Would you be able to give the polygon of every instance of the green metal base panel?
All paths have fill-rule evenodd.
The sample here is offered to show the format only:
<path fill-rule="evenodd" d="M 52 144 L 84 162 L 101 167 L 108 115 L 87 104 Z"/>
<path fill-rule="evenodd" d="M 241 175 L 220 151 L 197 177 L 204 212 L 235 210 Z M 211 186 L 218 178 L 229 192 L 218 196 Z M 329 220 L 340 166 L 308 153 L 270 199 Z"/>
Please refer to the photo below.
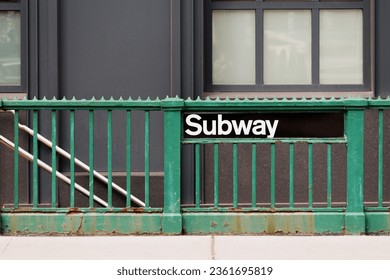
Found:
<path fill-rule="evenodd" d="M 366 233 L 366 220 L 365 215 L 362 211 L 361 213 L 346 213 L 345 218 L 345 234 L 350 235 L 361 235 Z"/>
<path fill-rule="evenodd" d="M 367 213 L 366 211 L 366 232 L 370 234 L 390 234 L 390 212 L 377 212 Z"/>
<path fill-rule="evenodd" d="M 1 232 L 4 234 L 54 234 L 85 235 L 138 234 L 157 234 L 161 233 L 162 227 L 162 214 L 137 214 L 115 213 L 84 213 L 61 214 L 55 213 L 3 213 L 1 216 Z"/>
<path fill-rule="evenodd" d="M 183 213 L 183 234 L 345 234 L 345 213 Z M 6 234 L 33 234 L 54 235 L 58 234 L 81 235 L 144 234 L 163 234 L 162 225 L 163 216 L 159 213 L 143 214 L 109 213 L 104 214 L 98 213 L 88 213 L 84 214 L 78 213 L 67 214 L 49 213 L 2 213 L 0 221 L 1 233 Z M 366 234 L 390 234 L 390 212 L 373 212 L 366 214 Z"/>
<path fill-rule="evenodd" d="M 310 234 L 340 234 L 344 233 L 344 213 L 185 213 L 183 216 L 183 228 L 185 234 L 208 234 L 212 233 L 219 234 Z"/>

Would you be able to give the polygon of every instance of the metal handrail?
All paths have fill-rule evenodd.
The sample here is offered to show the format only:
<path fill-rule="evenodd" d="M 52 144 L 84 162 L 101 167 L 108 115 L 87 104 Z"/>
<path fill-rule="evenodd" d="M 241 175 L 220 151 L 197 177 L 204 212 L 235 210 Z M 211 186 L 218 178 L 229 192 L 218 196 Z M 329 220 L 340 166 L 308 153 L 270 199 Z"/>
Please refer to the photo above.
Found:
<path fill-rule="evenodd" d="M 37 132 L 37 140 L 46 145 L 47 147 L 52 148 L 53 144 L 52 142 Z M 89 173 L 91 172 L 91 168 L 83 162 L 75 157 L 75 164 Z M 69 160 L 71 159 L 71 155 L 63 149 L 56 145 L 55 148 L 56 152 L 64 157 Z M 96 170 L 92 170 L 93 175 L 98 179 L 108 185 L 108 179 L 103 175 Z M 118 185 L 112 181 L 112 186 L 114 190 L 126 197 L 128 192 L 122 188 Z M 18 123 L 18 127 L 29 134 L 29 135 L 34 136 L 34 132 L 32 129 L 25 125 Z M 141 207 L 145 207 L 145 203 L 136 197 L 131 194 L 130 198 L 134 203 Z M 8 110 L 5 112 L 9 112 L 14 115 L 16 111 L 12 110 Z M 11 141 L 9 142 L 14 144 Z M 51 172 L 53 171 L 48 171 Z"/>
<path fill-rule="evenodd" d="M 2 143 L 8 148 L 15 151 L 15 147 L 14 143 L 5 137 L 1 135 L 0 136 L 0 143 Z M 26 159 L 30 161 L 33 161 L 34 159 L 33 155 L 29 153 L 22 148 L 18 146 L 18 153 L 21 155 Z M 38 166 L 51 173 L 53 173 L 53 168 L 48 165 L 39 159 L 37 160 Z M 58 171 L 55 171 L 56 177 L 68 184 L 71 184 L 71 180 L 67 177 Z M 75 184 L 75 188 L 79 191 L 87 196 L 90 196 L 90 192 L 88 190 L 76 183 Z M 95 194 L 93 197 L 95 201 L 105 207 L 108 207 L 108 203 L 103 200 L 97 196 Z"/>

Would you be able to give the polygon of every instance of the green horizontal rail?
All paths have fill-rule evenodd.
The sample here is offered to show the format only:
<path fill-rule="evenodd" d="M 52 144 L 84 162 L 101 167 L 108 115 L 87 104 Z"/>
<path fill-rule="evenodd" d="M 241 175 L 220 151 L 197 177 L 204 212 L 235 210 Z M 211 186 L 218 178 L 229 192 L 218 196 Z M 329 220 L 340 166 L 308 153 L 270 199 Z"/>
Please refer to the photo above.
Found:
<path fill-rule="evenodd" d="M 172 99 L 168 97 L 164 99 L 155 98 L 157 99 L 134 99 L 130 98 L 108 99 L 103 98 L 79 99 L 71 98 L 73 99 L 55 99 L 57 98 L 49 99 L 45 98 L 41 99 L 2 99 L 0 105 L 4 110 L 17 109 L 57 109 L 61 110 L 74 109 L 106 109 L 108 108 L 113 110 L 126 108 L 131 109 L 136 109 L 161 110 L 162 102 L 181 101 L 183 110 L 192 111 L 271 111 L 295 111 L 300 110 L 307 111 L 322 110 L 320 111 L 335 110 L 346 110 L 357 107 L 364 108 L 375 108 L 379 107 L 386 108 L 390 108 L 390 98 L 292 98 L 255 98 L 251 99 L 247 98 L 222 99 L 218 98 L 214 99 L 209 98 L 203 99 L 198 98 L 193 100 L 189 99 L 185 100 L 177 97 Z"/>
<path fill-rule="evenodd" d="M 48 99 L 44 98 L 42 99 L 30 99 L 32 100 L 25 99 L 19 100 L 15 99 L 11 100 L 4 99 L 2 103 L 2 108 L 5 110 L 23 109 L 27 110 L 31 109 L 42 110 L 50 109 L 61 110 L 91 110 L 95 109 L 108 110 L 106 109 L 115 110 L 131 109 L 136 110 L 161 110 L 162 101 L 158 98 L 154 100 L 150 99 L 143 100 L 139 99 L 125 99 L 121 98 L 117 99 L 95 99 L 93 98 L 88 100 L 84 99 L 76 100 L 78 99 Z"/>
<path fill-rule="evenodd" d="M 247 98 L 243 99 L 235 98 L 237 99 L 209 99 L 211 98 L 203 99 L 199 98 L 195 100 L 185 100 L 184 102 L 185 110 L 190 111 L 255 111 L 312 111 L 318 109 L 322 111 L 333 110 L 342 110 L 353 107 L 368 107 L 368 100 L 364 98 L 304 98 L 262 99 L 255 98 L 251 99 Z M 389 102 L 388 101 L 390 107 L 390 100 Z"/>
<path fill-rule="evenodd" d="M 347 138 L 271 138 L 238 138 L 240 139 L 234 138 L 190 138 L 186 138 L 182 140 L 182 144 L 193 144 L 197 143 L 202 144 L 227 143 L 233 144 L 239 142 L 240 144 L 251 143 L 273 144 L 278 143 L 305 143 L 338 144 L 347 144 Z"/>
<path fill-rule="evenodd" d="M 80 207 L 75 209 L 71 209 L 67 207 L 59 207 L 55 208 L 47 207 L 40 207 L 38 208 L 21 208 L 17 209 L 13 208 L 2 208 L 0 212 L 9 213 L 14 213 L 21 214 L 19 213 L 34 214 L 32 213 L 38 214 L 43 212 L 46 213 L 65 213 L 69 214 L 84 213 L 135 213 L 139 214 L 146 213 L 161 213 L 163 212 L 162 208 L 151 208 L 153 207 L 147 208 L 141 210 L 137 208 L 121 208 L 117 207 L 107 208 L 100 208 Z"/>
<path fill-rule="evenodd" d="M 367 103 L 367 108 L 390 108 L 390 97 L 383 98 L 379 97 L 375 98 L 371 98 L 367 99 L 368 105 Z"/>
<path fill-rule="evenodd" d="M 182 212 L 220 212 L 224 213 L 231 212 L 237 213 L 238 212 L 269 212 L 274 213 L 276 209 L 267 207 L 259 207 L 255 208 L 249 207 L 244 207 L 236 208 L 233 212 L 231 207 L 221 207 L 217 208 L 213 207 L 206 207 L 202 208 L 192 207 L 188 207 L 186 208 L 182 208 Z M 336 208 L 336 207 L 331 209 L 327 208 L 317 208 L 303 207 L 297 208 L 285 207 L 277 208 L 277 212 L 312 212 L 310 213 L 319 212 L 345 212 L 345 208 Z"/>

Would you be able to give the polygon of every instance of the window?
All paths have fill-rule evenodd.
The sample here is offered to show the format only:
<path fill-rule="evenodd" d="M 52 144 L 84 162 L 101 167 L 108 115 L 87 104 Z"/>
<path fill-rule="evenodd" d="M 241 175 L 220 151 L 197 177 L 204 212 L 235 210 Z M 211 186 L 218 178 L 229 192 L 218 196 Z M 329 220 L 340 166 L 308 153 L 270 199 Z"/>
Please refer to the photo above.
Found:
<path fill-rule="evenodd" d="M 240 92 L 251 91 L 255 92 L 276 91 L 327 92 L 346 91 L 371 92 L 371 18 L 371 1 L 367 0 L 251 0 L 205 0 L 204 10 L 205 16 L 205 91 L 220 92 L 227 91 Z"/>
<path fill-rule="evenodd" d="M 0 92 L 6 92 L 10 93 L 17 92 L 22 92 L 26 90 L 26 59 L 25 50 L 26 36 L 25 19 L 26 21 L 25 13 L 27 2 L 22 0 L 12 0 L 8 1 L 0 1 Z"/>

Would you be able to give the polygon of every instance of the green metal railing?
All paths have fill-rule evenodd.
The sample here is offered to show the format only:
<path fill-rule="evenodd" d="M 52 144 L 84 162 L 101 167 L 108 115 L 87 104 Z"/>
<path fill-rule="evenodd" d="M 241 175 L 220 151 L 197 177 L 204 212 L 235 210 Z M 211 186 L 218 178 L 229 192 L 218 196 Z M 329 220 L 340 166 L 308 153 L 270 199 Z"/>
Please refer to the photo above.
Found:
<path fill-rule="evenodd" d="M 307 210 L 314 211 L 343 210 L 339 207 L 335 207 L 332 203 L 332 145 L 346 145 L 349 134 L 343 137 L 335 138 L 286 138 L 228 139 L 184 139 L 183 144 L 193 144 L 195 152 L 195 182 L 196 188 L 195 208 L 189 209 L 193 211 L 198 210 L 203 211 L 208 210 L 213 211 L 218 210 L 225 211 L 231 208 L 239 208 L 239 187 L 238 171 L 239 163 L 238 147 L 243 144 L 251 145 L 250 151 L 251 167 L 250 184 L 251 200 L 244 204 L 240 208 L 245 211 L 269 211 L 275 209 L 279 211 L 286 211 Z M 320 111 L 331 111 L 344 110 L 346 104 L 344 100 L 287 100 L 282 100 L 208 100 L 186 101 L 185 105 L 186 111 L 218 112 L 257 111 L 285 112 Z M 326 145 L 326 168 L 327 190 L 326 200 L 316 208 L 313 193 L 313 147 L 317 145 Z M 221 175 L 221 171 L 219 167 L 219 156 L 220 144 L 231 143 L 232 155 L 232 183 L 233 189 L 232 200 L 226 209 L 221 206 L 219 201 L 220 183 L 220 177 L 226 176 L 226 174 Z M 295 186 L 296 166 L 295 162 L 296 152 L 296 144 L 306 143 L 307 149 L 307 196 L 306 207 L 297 207 L 295 199 Z M 201 203 L 201 177 L 202 151 L 207 145 L 212 146 L 207 154 L 213 154 L 213 181 L 214 195 L 213 204 L 207 209 L 207 203 Z M 283 145 L 287 145 L 289 166 L 288 177 L 288 200 L 283 203 L 277 203 L 277 191 L 276 180 L 278 171 L 277 164 L 277 148 Z M 260 175 L 263 170 L 257 166 L 258 158 L 258 150 L 268 149 L 270 153 L 269 160 L 269 200 L 262 208 L 257 198 L 260 194 L 257 186 Z M 267 177 L 263 173 L 261 177 Z"/>
<path fill-rule="evenodd" d="M 389 99 L 374 99 L 369 101 L 369 108 L 376 111 L 377 125 L 377 137 L 374 138 L 377 139 L 377 163 L 376 167 L 377 171 L 377 197 L 375 201 L 371 201 L 365 205 L 365 210 L 370 212 L 383 211 L 387 211 L 390 205 L 389 200 L 388 188 L 385 179 L 385 175 L 389 173 L 385 171 L 387 170 L 388 166 L 386 166 L 386 157 L 385 157 L 388 153 L 389 146 L 387 145 L 388 141 L 388 120 L 386 117 L 390 111 L 389 103 Z"/>
<path fill-rule="evenodd" d="M 39 167 L 46 166 L 39 158 L 39 143 L 42 142 L 51 148 L 51 168 L 45 169 L 52 173 L 51 182 L 52 199 L 50 208 L 44 210 L 57 209 L 58 169 L 57 171 L 58 152 L 70 160 L 70 179 L 69 208 L 75 208 L 75 191 L 82 188 L 76 182 L 76 166 L 80 166 L 89 172 L 89 189 L 85 192 L 89 197 L 89 208 L 96 208 L 96 200 L 104 207 L 112 209 L 113 205 L 112 193 L 114 189 L 126 195 L 126 207 L 130 207 L 132 199 L 146 209 L 150 209 L 150 163 L 151 159 L 149 150 L 150 136 L 150 111 L 160 109 L 160 101 L 130 101 L 125 106 L 123 100 L 114 101 L 98 100 L 85 101 L 65 100 L 35 100 L 27 101 L 11 100 L 3 102 L 3 108 L 14 114 L 14 138 L 12 147 L 14 151 L 14 209 L 19 207 L 19 197 L 18 170 L 20 151 L 23 149 L 19 147 L 19 128 L 32 135 L 32 208 L 37 209 L 39 205 Z M 144 137 L 145 163 L 144 172 L 145 176 L 144 195 L 145 204 L 131 196 L 131 111 L 143 111 L 145 116 L 145 133 Z M 94 155 L 99 149 L 95 149 L 94 138 L 95 125 L 94 116 L 98 110 L 106 112 L 107 120 L 106 126 L 107 130 L 107 176 L 104 180 L 107 184 L 107 203 L 102 203 L 94 194 L 95 177 L 103 177 L 94 168 Z M 113 182 L 113 172 L 112 163 L 113 145 L 112 120 L 113 110 L 126 110 L 126 149 L 125 153 L 127 166 L 126 171 L 126 188 L 122 189 Z M 89 146 L 89 160 L 88 166 L 75 157 L 75 114 L 81 111 L 88 111 L 88 122 L 87 126 Z M 69 111 L 69 154 L 57 146 L 58 118 L 63 111 Z M 39 114 L 46 110 L 51 113 L 51 120 L 47 123 L 51 123 L 51 142 L 38 133 Z M 32 111 L 32 129 L 19 123 L 19 113 L 21 111 Z"/>
<path fill-rule="evenodd" d="M 336 99 L 228 99 L 184 100 L 177 97 L 160 100 L 3 100 L 1 104 L 3 111 L 14 111 L 13 140 L 5 145 L 13 149 L 13 174 L 14 180 L 13 205 L 3 207 L 1 211 L 1 228 L 4 233 L 24 232 L 85 234 L 166 233 L 170 234 L 189 233 L 305 233 L 353 234 L 390 232 L 389 207 L 385 176 L 386 132 L 386 110 L 390 108 L 390 99 L 370 99 L 358 98 Z M 211 138 L 193 139 L 183 138 L 183 112 L 343 112 L 345 117 L 343 137 L 329 138 Z M 365 151 L 365 113 L 367 109 L 378 110 L 377 183 L 377 201 L 374 206 L 364 201 Z M 151 202 L 151 164 L 154 155 L 150 152 L 151 133 L 150 128 L 151 114 L 160 110 L 164 115 L 164 173 L 162 206 L 154 207 Z M 20 185 L 21 119 L 22 111 L 30 115 L 32 127 L 31 142 L 32 179 L 31 206 L 20 205 Z M 132 133 L 134 111 L 142 112 L 144 123 L 144 183 L 141 206 L 132 196 L 134 189 L 132 182 L 132 141 L 139 136 Z M 77 193 L 82 190 L 76 181 L 80 163 L 76 155 L 76 114 L 86 111 L 88 123 L 85 129 L 88 135 L 88 160 L 83 169 L 89 171 L 88 186 L 83 193 L 89 197 L 87 207 L 77 207 Z M 103 203 L 98 203 L 95 168 L 96 154 L 100 149 L 94 140 L 97 124 L 95 118 L 97 112 L 105 114 L 107 139 L 106 188 Z M 64 117 L 63 111 L 69 124 L 69 205 L 58 206 L 59 188 L 59 141 L 58 134 L 63 128 L 58 126 L 59 119 Z M 125 120 L 125 186 L 120 187 L 114 183 L 113 150 L 117 139 L 113 139 L 112 134 L 115 123 L 112 116 L 118 111 L 124 112 Z M 194 205 L 181 205 L 181 190 L 187 186 L 181 184 L 181 145 L 192 145 L 194 153 Z M 44 112 L 49 112 L 50 120 L 46 123 L 51 126 L 50 167 L 44 168 L 44 162 L 39 159 L 41 153 L 40 116 Z M 344 201 L 335 201 L 334 182 L 339 170 L 334 170 L 340 146 L 346 163 L 344 167 L 345 179 L 341 192 L 346 193 Z M 40 181 L 39 168 L 51 172 L 51 206 L 40 205 L 40 192 L 45 186 Z M 319 155 L 326 160 L 321 166 L 326 174 L 322 198 L 318 198 L 318 184 L 316 176 Z M 112 198 L 118 189 L 124 195 L 125 205 L 118 207 Z M 212 167 L 207 170 L 212 182 L 205 184 L 205 160 Z M 304 189 L 296 182 L 302 179 L 300 174 L 305 174 L 304 201 L 300 192 Z M 228 175 L 220 165 L 226 161 L 226 154 L 230 154 Z M 282 148 L 287 152 L 284 160 L 280 160 L 278 154 Z M 230 201 L 220 201 L 223 196 L 228 190 Z M 282 182 L 280 166 L 287 166 Z M 243 150 L 250 163 L 242 162 Z M 288 195 L 280 201 L 281 192 Z M 267 150 L 267 159 L 260 155 Z M 247 171 L 241 172 L 244 165 Z"/>
<path fill-rule="evenodd" d="M 231 182 L 233 187 L 231 202 L 220 203 L 220 190 L 221 188 L 220 179 L 229 175 L 224 171 L 220 171 L 219 164 L 220 143 L 211 144 L 213 147 L 213 201 L 202 203 L 201 195 L 202 191 L 201 176 L 202 178 L 201 166 L 203 161 L 202 156 L 202 149 L 206 149 L 207 145 L 198 143 L 194 144 L 196 159 L 196 169 L 195 176 L 196 184 L 195 208 L 190 209 L 194 211 L 197 210 L 204 211 L 208 209 L 211 211 L 219 210 L 221 211 L 228 210 L 232 207 L 248 211 L 269 211 L 273 209 L 278 209 L 278 211 L 296 211 L 297 209 L 315 211 L 342 210 L 341 206 L 345 207 L 345 202 L 340 201 L 336 202 L 332 202 L 332 183 L 333 179 L 332 172 L 333 165 L 332 158 L 332 148 L 334 144 L 339 144 L 339 142 L 331 143 L 326 143 L 326 165 L 327 192 L 325 199 L 315 199 L 313 181 L 313 148 L 317 143 L 307 142 L 307 151 L 308 155 L 307 162 L 307 198 L 305 202 L 295 200 L 298 191 L 295 184 L 295 178 L 299 175 L 299 171 L 296 165 L 295 160 L 296 154 L 295 150 L 296 143 L 291 142 L 287 144 L 289 148 L 288 201 L 277 201 L 278 193 L 276 179 L 278 172 L 276 155 L 279 144 L 277 139 L 274 143 L 268 144 L 261 144 L 257 143 L 251 144 L 251 173 L 250 177 L 251 184 L 246 186 L 251 194 L 251 199 L 244 202 L 240 202 L 239 171 L 240 162 L 238 152 L 240 146 L 239 142 L 231 144 L 233 169 L 231 176 L 233 177 Z M 264 174 L 264 171 L 257 167 L 258 155 L 258 150 L 266 150 L 270 150 L 270 174 Z M 269 188 L 266 192 L 269 197 L 268 202 L 261 202 L 260 199 L 264 192 L 259 186 L 259 180 L 267 176 L 270 179 Z"/>
<path fill-rule="evenodd" d="M 93 223 L 85 219 L 85 215 L 90 215 L 89 219 L 93 219 L 95 225 L 93 229 L 82 228 L 80 234 L 99 231 L 106 232 L 109 224 L 114 232 L 119 228 L 119 233 L 136 232 L 161 232 L 161 226 L 159 221 L 162 215 L 162 207 L 153 205 L 151 201 L 151 170 L 150 166 L 153 156 L 150 151 L 150 129 L 152 112 L 161 110 L 161 100 L 155 100 L 54 100 L 2 100 L 3 114 L 13 114 L 13 137 L 9 138 L 2 136 L 0 140 L 3 146 L 13 150 L 13 170 L 14 176 L 13 202 L 3 205 L 2 214 L 3 231 L 50 232 L 52 227 L 56 228 L 54 232 L 75 232 L 74 228 L 65 229 L 59 225 L 73 224 L 65 214 L 70 213 L 74 214 L 70 219 L 76 219 L 89 225 Z M 144 183 L 143 190 L 134 190 L 132 185 L 133 175 L 132 163 L 133 161 L 132 140 L 134 136 L 131 131 L 133 113 L 138 113 L 139 119 L 144 118 L 144 135 L 135 137 L 143 138 L 144 154 L 144 167 L 142 171 Z M 121 152 L 121 156 L 125 157 L 126 166 L 125 175 L 125 185 L 119 186 L 114 181 L 113 158 L 113 150 L 117 139 L 113 139 L 113 129 L 115 125 L 112 116 L 120 111 L 125 117 L 125 149 Z M 26 176 L 26 173 L 20 174 L 20 165 L 23 161 L 22 156 L 31 162 L 31 186 L 29 203 L 21 202 L 19 195 L 26 186 L 21 185 L 19 181 L 20 176 Z M 54 220 L 48 223 L 46 228 L 38 220 L 37 225 L 12 227 L 17 225 L 4 226 L 16 212 L 21 220 L 21 224 L 29 223 L 32 217 L 21 213 L 35 213 L 37 218 L 41 213 Z M 76 139 L 81 136 L 77 134 L 80 130 L 87 133 L 88 143 L 88 158 L 83 163 L 76 155 Z M 97 159 L 96 154 L 105 151 L 107 161 L 103 172 L 98 172 L 95 167 Z M 98 127 L 106 131 L 106 146 L 97 146 L 95 134 Z M 59 133 L 68 135 L 69 140 L 67 152 L 59 146 L 58 137 Z M 80 186 L 78 175 L 82 170 L 89 173 L 86 187 Z M 41 169 L 51 173 L 50 187 L 42 180 Z M 43 190 L 51 193 L 51 200 L 49 204 L 40 202 Z M 59 199 L 63 182 L 68 185 L 67 199 Z M 115 192 L 124 197 L 125 204 L 116 205 L 114 198 Z M 50 140 L 40 134 L 39 123 L 46 131 L 50 129 Z M 96 123 L 96 115 L 106 119 L 105 123 Z M 32 128 L 20 123 L 30 118 Z M 102 181 L 105 186 L 105 192 L 96 188 Z M 25 139 L 23 148 L 20 142 L 20 138 L 24 138 L 31 136 L 31 141 Z M 87 120 L 77 118 L 78 113 L 82 117 L 87 116 Z M 29 117 L 19 120 L 22 113 Z M 65 213 L 56 217 L 50 213 Z M 126 216 L 128 221 L 124 222 L 121 216 Z M 88 198 L 80 198 L 79 192 Z M 145 219 L 137 213 L 145 213 Z M 60 121 L 68 125 L 59 126 Z M 94 220 L 98 218 L 102 219 L 101 223 Z M 138 191 L 137 196 L 133 195 L 133 191 Z M 68 162 L 60 161 L 63 157 Z M 165 233 L 170 230 L 164 228 Z M 46 161 L 41 158 L 46 156 Z M 51 158 L 47 159 L 49 153 Z M 135 221 L 129 224 L 131 220 Z"/>

